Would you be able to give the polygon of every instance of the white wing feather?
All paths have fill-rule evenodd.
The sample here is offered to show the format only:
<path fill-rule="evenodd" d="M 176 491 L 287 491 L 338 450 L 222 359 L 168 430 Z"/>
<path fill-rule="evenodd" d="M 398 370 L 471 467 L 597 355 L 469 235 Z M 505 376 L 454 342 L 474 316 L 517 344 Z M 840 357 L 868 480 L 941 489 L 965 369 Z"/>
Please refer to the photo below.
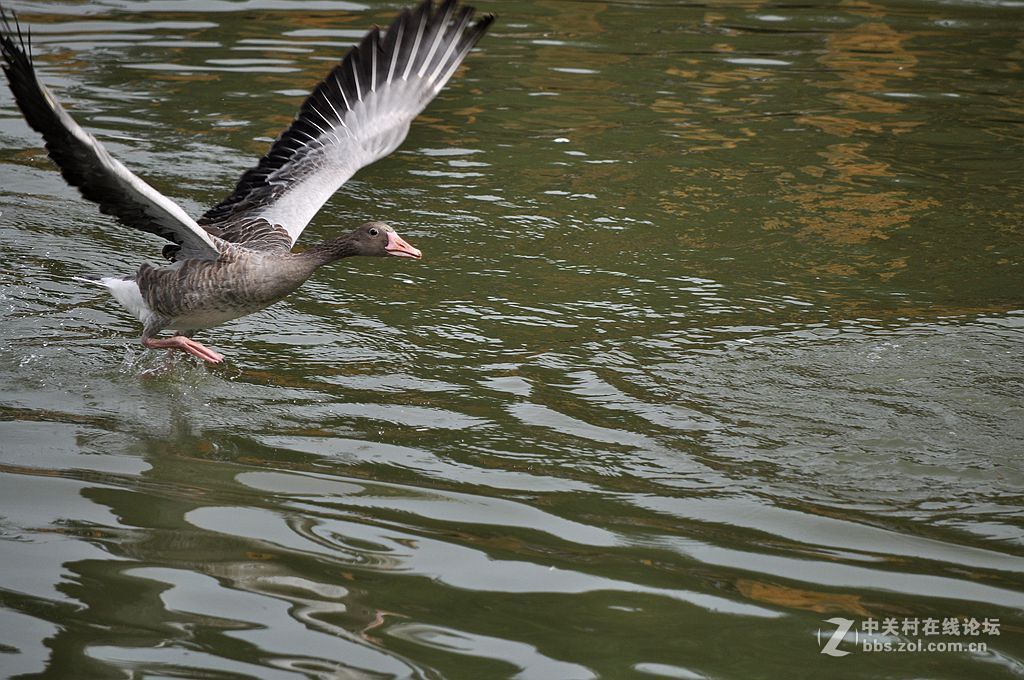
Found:
<path fill-rule="evenodd" d="M 378 29 L 373 29 L 312 92 L 289 129 L 282 134 L 259 164 L 245 173 L 232 194 L 205 214 L 199 222 L 225 240 L 258 247 L 260 239 L 277 248 L 268 225 L 286 232 L 290 248 L 319 209 L 356 171 L 391 153 L 404 141 L 412 121 L 437 95 L 494 19 L 489 14 L 470 26 L 473 9 L 467 6 L 456 12 L 457 0 L 448 0 L 435 9 L 432 0 L 426 0 L 414 10 L 405 10 L 391 25 L 382 39 Z"/>

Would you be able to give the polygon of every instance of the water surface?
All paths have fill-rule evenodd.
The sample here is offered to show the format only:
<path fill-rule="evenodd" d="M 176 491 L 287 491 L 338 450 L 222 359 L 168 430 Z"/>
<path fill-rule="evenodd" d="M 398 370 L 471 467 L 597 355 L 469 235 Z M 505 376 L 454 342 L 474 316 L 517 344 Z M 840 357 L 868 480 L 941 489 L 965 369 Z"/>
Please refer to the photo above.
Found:
<path fill-rule="evenodd" d="M 386 219 L 426 254 L 423 262 L 362 260 L 327 269 L 286 302 L 202 336 L 230 360 L 211 368 L 141 350 L 138 324 L 101 292 L 71 279 L 125 273 L 159 257 L 159 242 L 116 225 L 65 185 L 5 91 L 0 96 L 0 671 L 7 677 L 699 678 L 852 677 L 1003 678 L 1024 676 L 1024 368 L 1024 164 L 1024 6 L 1017 2 L 654 3 L 517 0 L 490 7 L 501 19 L 393 156 L 360 173 L 322 211 L 302 240 L 311 243 L 370 219 Z M 290 120 L 307 91 L 370 24 L 387 22 L 400 2 L 91 0 L 73 4 L 13 2 L 34 35 L 38 70 L 75 116 L 130 167 L 195 214 L 217 201 Z M 848 640 L 844 659 L 820 653 L 832 619 L 999 619 L 999 634 L 889 638 L 986 642 L 986 652 L 867 653 Z"/>

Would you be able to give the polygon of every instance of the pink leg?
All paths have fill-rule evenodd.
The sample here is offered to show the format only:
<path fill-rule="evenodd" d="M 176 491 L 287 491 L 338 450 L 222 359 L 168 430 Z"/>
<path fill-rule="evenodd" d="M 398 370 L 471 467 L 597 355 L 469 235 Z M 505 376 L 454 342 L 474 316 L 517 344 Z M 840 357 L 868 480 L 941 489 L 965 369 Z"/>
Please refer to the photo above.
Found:
<path fill-rule="evenodd" d="M 221 354 L 216 352 L 193 340 L 184 336 L 178 335 L 166 339 L 150 338 L 143 338 L 142 343 L 145 347 L 155 349 L 164 348 L 181 350 L 191 354 L 211 363 L 220 363 L 225 358 Z"/>

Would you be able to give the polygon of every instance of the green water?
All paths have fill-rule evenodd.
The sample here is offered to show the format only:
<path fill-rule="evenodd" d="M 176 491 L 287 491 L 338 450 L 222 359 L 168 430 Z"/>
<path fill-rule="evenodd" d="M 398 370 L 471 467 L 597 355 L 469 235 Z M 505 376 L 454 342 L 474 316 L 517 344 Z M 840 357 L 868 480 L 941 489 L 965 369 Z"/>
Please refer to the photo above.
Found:
<path fill-rule="evenodd" d="M 216 368 L 141 350 L 138 324 L 101 292 L 71 279 L 130 273 L 143 261 L 158 261 L 160 242 L 118 226 L 65 186 L 4 88 L 0 97 L 0 675 L 39 678 L 857 678 L 1010 678 L 1024 675 L 1024 3 L 1013 1 L 758 3 L 515 1 L 477 5 L 501 18 L 395 155 L 362 172 L 322 210 L 303 240 L 310 243 L 370 219 L 386 219 L 426 255 L 421 262 L 363 259 L 325 270 L 285 303 L 199 336 L 229 358 Z M 387 22 L 402 3 L 266 0 L 96 0 L 65 4 L 13 2 L 32 29 L 42 78 L 116 156 L 195 215 L 218 200 L 291 118 L 305 93 L 369 25 Z M 988 631 L 875 635 L 874 641 L 964 643 L 965 651 L 865 651 L 859 632 L 882 620 L 988 621 Z M 830 617 L 854 622 L 839 658 L 821 652 L 836 626 Z"/>

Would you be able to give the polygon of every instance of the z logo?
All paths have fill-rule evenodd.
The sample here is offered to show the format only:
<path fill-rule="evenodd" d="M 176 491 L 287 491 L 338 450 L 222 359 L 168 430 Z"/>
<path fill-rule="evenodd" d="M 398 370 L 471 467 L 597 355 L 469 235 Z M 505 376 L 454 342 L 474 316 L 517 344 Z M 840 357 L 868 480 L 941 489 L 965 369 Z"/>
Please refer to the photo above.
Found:
<path fill-rule="evenodd" d="M 827 620 L 824 622 L 834 624 L 837 628 L 822 648 L 820 653 L 835 657 L 847 656 L 850 652 L 837 649 L 839 644 L 843 641 L 846 635 L 854 624 L 854 620 L 836 617 Z M 821 644 L 822 632 L 820 628 L 818 630 L 818 643 Z"/>

